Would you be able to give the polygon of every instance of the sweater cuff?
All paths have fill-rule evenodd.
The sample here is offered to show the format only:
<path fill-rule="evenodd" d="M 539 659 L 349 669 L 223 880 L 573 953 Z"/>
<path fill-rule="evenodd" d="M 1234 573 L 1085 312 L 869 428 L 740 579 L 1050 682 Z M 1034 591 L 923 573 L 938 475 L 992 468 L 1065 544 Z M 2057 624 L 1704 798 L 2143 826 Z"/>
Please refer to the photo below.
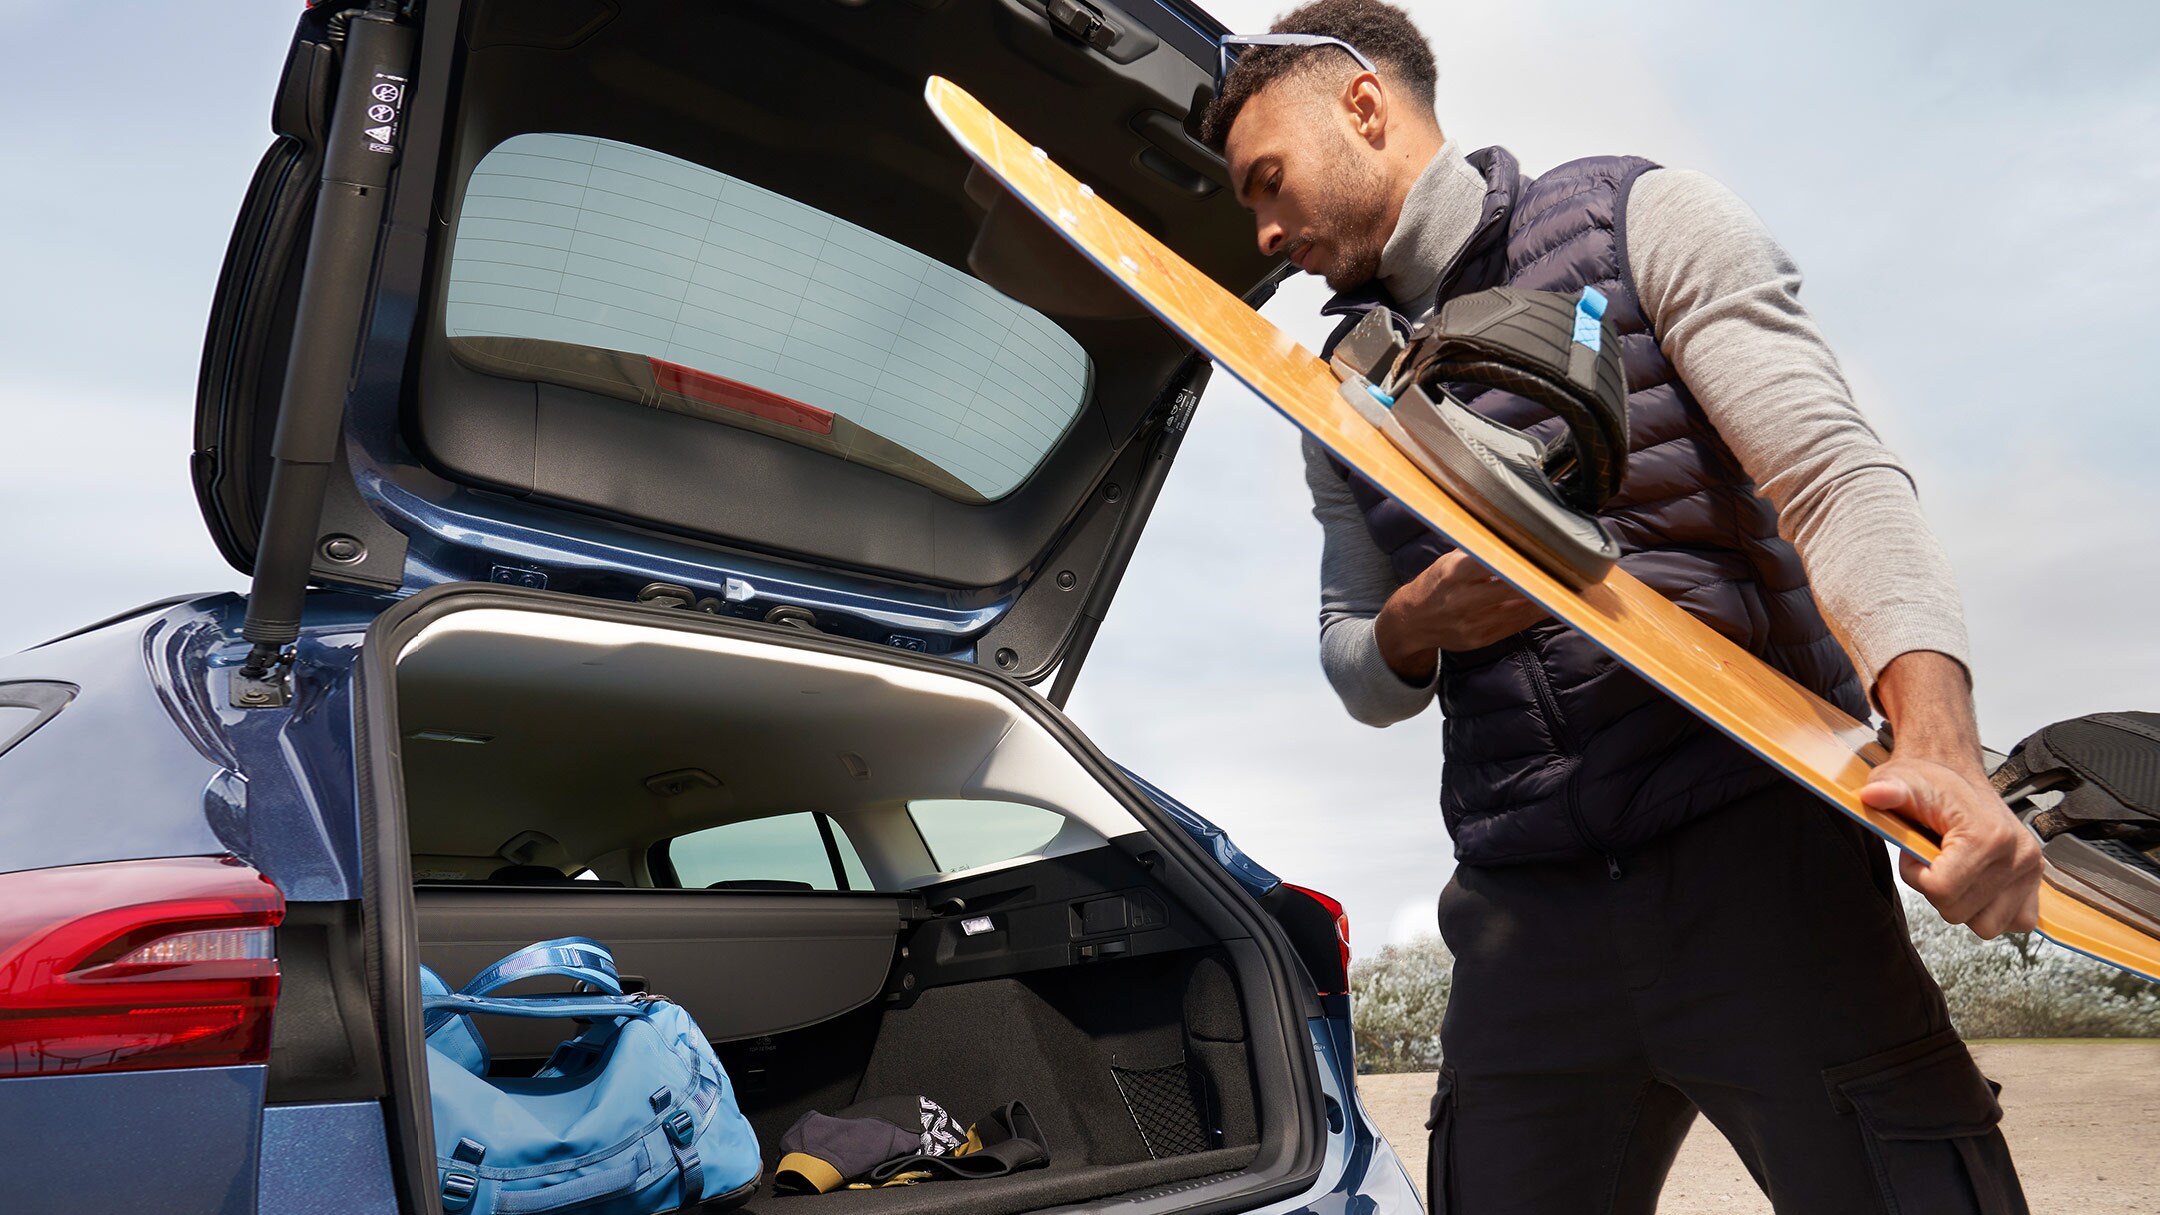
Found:
<path fill-rule="evenodd" d="M 1332 684 L 1353 718 L 1367 725 L 1387 726 L 1417 715 L 1434 701 L 1439 678 L 1437 669 L 1431 679 L 1417 685 L 1406 681 L 1388 666 L 1377 644 L 1372 618 L 1356 617 L 1338 620 L 1329 627 L 1323 639 L 1324 664 Z"/>
<path fill-rule="evenodd" d="M 1906 653 L 1924 651 L 1939 653 L 1958 663 L 1966 675 L 1969 688 L 1972 684 L 1972 665 L 1968 638 L 1962 619 L 1931 613 L 1903 616 L 1887 615 L 1867 621 L 1864 627 L 1854 630 L 1844 638 L 1851 649 L 1850 655 L 1863 679 L 1870 704 L 1880 712 L 1881 706 L 1876 691 L 1880 674 L 1892 661 Z"/>

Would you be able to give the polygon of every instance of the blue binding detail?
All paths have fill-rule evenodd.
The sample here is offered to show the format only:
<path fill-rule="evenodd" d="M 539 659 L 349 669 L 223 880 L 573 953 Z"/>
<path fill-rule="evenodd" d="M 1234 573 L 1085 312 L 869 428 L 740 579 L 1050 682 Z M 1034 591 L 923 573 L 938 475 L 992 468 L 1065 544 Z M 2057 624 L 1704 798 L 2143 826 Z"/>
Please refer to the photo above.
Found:
<path fill-rule="evenodd" d="M 1585 346 L 1594 353 L 1600 351 L 1602 338 L 1602 320 L 1606 312 L 1608 301 L 1605 295 L 1592 286 L 1584 286 L 1577 303 L 1572 338 L 1575 343 Z"/>
<path fill-rule="evenodd" d="M 1385 407 L 1392 409 L 1396 402 L 1395 398 L 1381 391 L 1377 386 L 1367 383 L 1367 391 Z"/>

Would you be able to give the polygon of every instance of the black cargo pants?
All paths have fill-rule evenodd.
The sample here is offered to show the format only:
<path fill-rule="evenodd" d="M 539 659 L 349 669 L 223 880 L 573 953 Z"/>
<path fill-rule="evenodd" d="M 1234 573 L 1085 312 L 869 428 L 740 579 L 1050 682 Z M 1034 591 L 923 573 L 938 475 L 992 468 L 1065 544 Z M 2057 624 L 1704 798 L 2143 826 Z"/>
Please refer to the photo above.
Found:
<path fill-rule="evenodd" d="M 1725 1135 L 1781 1215 L 1859 1213 L 2022 1215 L 2027 1210 L 2002 1133 L 1994 1092 L 1949 1024 L 1943 997 L 1910 945 L 1885 849 L 1872 835 L 1795 786 L 1779 785 L 1619 857 L 1617 879 L 1603 860 L 1459 869 L 1439 900 L 1440 931 L 1456 958 L 1452 994 L 1441 1032 L 1444 1060 L 1430 1124 L 1428 1203 L 1435 1215 L 1650 1213 L 1682 1139 L 1699 1110 Z"/>

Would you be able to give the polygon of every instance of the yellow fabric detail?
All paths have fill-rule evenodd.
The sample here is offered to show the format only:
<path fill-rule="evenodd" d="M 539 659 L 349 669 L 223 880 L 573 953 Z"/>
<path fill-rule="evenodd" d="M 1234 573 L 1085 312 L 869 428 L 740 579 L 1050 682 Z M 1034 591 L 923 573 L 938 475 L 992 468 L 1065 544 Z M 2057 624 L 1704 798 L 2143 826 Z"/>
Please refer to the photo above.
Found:
<path fill-rule="evenodd" d="M 965 1156 L 983 1150 L 984 1146 L 976 1127 L 970 1125 L 965 1141 L 953 1149 L 950 1155 L 956 1157 Z"/>
<path fill-rule="evenodd" d="M 797 1174 L 817 1193 L 826 1193 L 840 1187 L 845 1178 L 834 1166 L 819 1158 L 804 1153 L 796 1152 L 784 1155 L 776 1167 L 776 1175 L 791 1172 Z"/>
<path fill-rule="evenodd" d="M 929 1180 L 935 1175 L 928 1171 L 909 1171 L 897 1174 L 883 1183 L 884 1187 L 907 1185 Z"/>

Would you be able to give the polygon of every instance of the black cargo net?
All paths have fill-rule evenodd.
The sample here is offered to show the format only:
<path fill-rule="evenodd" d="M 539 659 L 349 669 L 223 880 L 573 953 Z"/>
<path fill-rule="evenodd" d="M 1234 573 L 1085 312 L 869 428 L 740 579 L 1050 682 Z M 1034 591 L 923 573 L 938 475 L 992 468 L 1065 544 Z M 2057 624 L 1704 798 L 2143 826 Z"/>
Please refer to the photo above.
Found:
<path fill-rule="evenodd" d="M 1158 1159 L 1185 1155 L 1207 1150 L 1211 1145 L 1188 1068 L 1182 1061 L 1167 1066 L 1131 1069 L 1111 1066 L 1114 1080 L 1151 1156 Z"/>

